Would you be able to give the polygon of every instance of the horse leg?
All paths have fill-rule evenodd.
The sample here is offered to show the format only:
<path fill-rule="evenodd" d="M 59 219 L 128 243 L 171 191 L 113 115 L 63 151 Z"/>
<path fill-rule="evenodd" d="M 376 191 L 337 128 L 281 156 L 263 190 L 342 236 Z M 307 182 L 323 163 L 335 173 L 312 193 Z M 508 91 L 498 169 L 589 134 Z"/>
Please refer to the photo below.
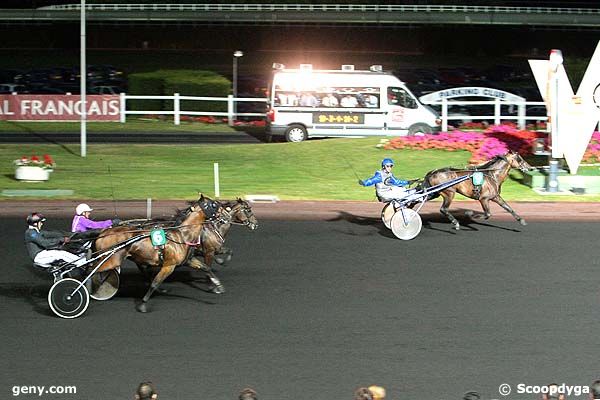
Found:
<path fill-rule="evenodd" d="M 163 265 L 163 266 L 152 282 L 147 292 L 143 298 L 141 303 L 136 306 L 137 311 L 144 313 L 148 311 L 147 307 L 147 303 L 149 299 L 153 293 L 168 276 L 172 273 L 176 266 L 177 265 Z"/>
<path fill-rule="evenodd" d="M 460 230 L 460 225 L 458 221 L 448 210 L 451 203 L 456 193 L 451 191 L 449 192 L 442 192 L 441 194 L 443 199 L 443 203 L 440 209 L 440 212 L 449 219 L 453 226 L 455 230 Z"/>
<path fill-rule="evenodd" d="M 217 264 L 222 265 L 223 265 L 231 260 L 233 252 L 231 249 L 225 246 L 222 246 L 219 251 L 215 254 L 214 259 Z"/>
<path fill-rule="evenodd" d="M 523 226 L 527 225 L 527 222 L 521 217 L 503 200 L 500 195 L 499 195 L 492 199 L 492 201 L 493 201 L 499 205 L 505 210 L 508 212 Z"/>
<path fill-rule="evenodd" d="M 486 220 L 490 218 L 492 214 L 489 205 L 489 200 L 491 199 L 485 198 L 481 198 L 479 201 L 482 207 L 484 214 L 484 219 Z"/>
<path fill-rule="evenodd" d="M 140 264 L 136 264 L 139 270 L 147 281 L 151 284 L 153 280 L 153 278 L 150 267 L 147 265 Z M 156 291 L 161 294 L 166 294 L 168 293 L 168 289 L 161 288 L 157 288 Z"/>
<path fill-rule="evenodd" d="M 205 272 L 209 280 L 212 284 L 212 287 L 209 287 L 211 291 L 216 294 L 221 294 L 225 292 L 225 289 L 221 282 L 209 266 L 198 259 L 194 257 L 189 261 L 188 265 L 193 268 L 201 270 Z"/>

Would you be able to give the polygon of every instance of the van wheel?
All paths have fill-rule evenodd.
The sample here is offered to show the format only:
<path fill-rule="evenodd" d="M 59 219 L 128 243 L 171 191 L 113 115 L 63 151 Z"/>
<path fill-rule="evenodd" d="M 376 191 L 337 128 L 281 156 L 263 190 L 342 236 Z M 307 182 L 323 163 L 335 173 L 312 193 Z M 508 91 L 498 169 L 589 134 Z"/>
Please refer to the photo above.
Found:
<path fill-rule="evenodd" d="M 432 133 L 432 129 L 429 125 L 420 123 L 411 126 L 408 131 L 408 136 L 423 136 L 426 134 L 430 134 Z"/>
<path fill-rule="evenodd" d="M 301 142 L 307 139 L 307 132 L 306 130 L 303 126 L 299 125 L 291 125 L 286 129 L 285 133 L 285 137 L 286 141 L 291 142 Z"/>

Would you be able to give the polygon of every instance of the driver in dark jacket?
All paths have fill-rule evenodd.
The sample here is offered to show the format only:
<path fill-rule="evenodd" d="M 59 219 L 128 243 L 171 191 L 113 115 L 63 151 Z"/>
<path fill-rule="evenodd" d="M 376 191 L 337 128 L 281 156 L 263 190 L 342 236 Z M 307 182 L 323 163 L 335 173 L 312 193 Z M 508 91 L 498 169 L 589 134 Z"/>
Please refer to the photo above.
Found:
<path fill-rule="evenodd" d="M 58 261 L 69 262 L 77 265 L 86 263 L 85 258 L 58 248 L 69 241 L 69 237 L 58 231 L 42 231 L 41 228 L 46 219 L 41 213 L 34 212 L 27 217 L 28 228 L 25 232 L 25 242 L 28 253 L 33 262 L 42 266 L 50 266 L 53 262 Z"/>

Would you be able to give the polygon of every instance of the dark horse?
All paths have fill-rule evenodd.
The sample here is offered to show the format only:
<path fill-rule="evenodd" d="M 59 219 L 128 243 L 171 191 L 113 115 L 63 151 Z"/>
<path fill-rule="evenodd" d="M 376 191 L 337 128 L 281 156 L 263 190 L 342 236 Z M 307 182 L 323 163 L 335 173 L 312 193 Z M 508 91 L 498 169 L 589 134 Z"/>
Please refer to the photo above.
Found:
<path fill-rule="evenodd" d="M 504 155 L 498 155 L 483 164 L 460 169 L 447 167 L 431 171 L 426 174 L 423 183 L 423 187 L 430 187 L 464 175 L 471 174 L 478 171 L 483 173 L 483 185 L 475 186 L 472 179 L 468 179 L 439 193 L 443 198 L 443 203 L 439 211 L 450 220 L 456 230 L 460 229 L 460 224 L 448 210 L 457 192 L 466 197 L 477 200 L 481 203 L 484 213 L 484 218 L 488 219 L 491 215 L 489 204 L 490 200 L 496 203 L 513 216 L 522 225 L 526 225 L 525 220 L 518 215 L 500 196 L 501 186 L 507 177 L 511 168 L 519 168 L 523 173 L 532 167 L 517 153 L 510 152 Z"/>
<path fill-rule="evenodd" d="M 224 287 L 211 269 L 213 260 L 218 261 L 218 257 L 222 257 L 220 265 L 226 260 L 231 258 L 231 250 L 224 246 L 225 238 L 232 225 L 241 225 L 246 226 L 251 230 L 258 228 L 258 222 L 247 202 L 238 198 L 235 202 L 221 202 L 216 218 L 205 225 L 200 235 L 199 245 L 194 252 L 194 256 L 187 264 L 193 267 L 204 270 L 207 274 L 213 286 L 211 289 L 216 294 L 224 293 Z"/>
<path fill-rule="evenodd" d="M 201 233 L 206 222 L 207 211 L 214 207 L 214 202 L 201 196 L 199 200 L 191 204 L 187 211 L 185 216 L 178 220 L 176 226 L 168 226 L 164 228 L 166 235 L 167 241 L 162 250 L 154 247 L 149 236 L 150 228 L 135 228 L 126 225 L 107 229 L 102 232 L 94 244 L 94 251 L 99 252 L 109 249 L 113 246 L 124 241 L 140 235 L 147 235 L 147 237 L 135 242 L 114 254 L 99 268 L 98 272 L 119 268 L 124 259 L 129 258 L 138 265 L 143 265 L 161 268 L 154 278 L 146 294 L 136 308 L 141 312 L 147 312 L 147 303 L 153 293 L 178 265 L 184 264 L 192 254 L 192 249 L 199 241 Z M 202 267 L 198 264 L 193 266 L 197 268 Z"/>

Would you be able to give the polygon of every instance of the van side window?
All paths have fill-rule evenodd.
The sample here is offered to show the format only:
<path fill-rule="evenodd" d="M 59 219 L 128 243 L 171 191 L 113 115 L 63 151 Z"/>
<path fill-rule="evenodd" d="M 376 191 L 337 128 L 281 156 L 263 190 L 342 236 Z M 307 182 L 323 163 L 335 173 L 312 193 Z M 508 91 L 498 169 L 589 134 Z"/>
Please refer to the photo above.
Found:
<path fill-rule="evenodd" d="M 418 108 L 417 102 L 405 89 L 396 87 L 388 87 L 388 104 L 398 106 L 405 108 L 414 109 Z"/>

